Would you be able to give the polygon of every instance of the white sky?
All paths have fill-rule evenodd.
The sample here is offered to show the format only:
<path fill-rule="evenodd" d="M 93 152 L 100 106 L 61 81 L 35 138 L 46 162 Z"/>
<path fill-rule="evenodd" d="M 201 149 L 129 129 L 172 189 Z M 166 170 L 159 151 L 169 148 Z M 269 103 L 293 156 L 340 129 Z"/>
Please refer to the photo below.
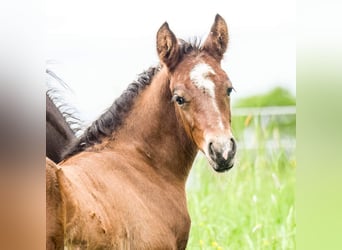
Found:
<path fill-rule="evenodd" d="M 89 115 L 87 119 L 93 119 L 105 110 L 136 77 L 136 75 L 158 62 L 155 45 L 156 32 L 166 20 L 177 37 L 185 39 L 196 37 L 205 39 L 214 20 L 217 12 L 227 21 L 230 37 L 230 43 L 222 65 L 232 81 L 236 91 L 233 97 L 237 98 L 252 94 L 264 92 L 277 85 L 281 85 L 295 94 L 296 84 L 296 72 L 295 1 L 263 0 L 222 1 L 216 0 L 205 1 L 193 0 L 149 1 L 127 0 L 123 1 L 105 0 L 92 1 L 88 0 L 62 0 L 56 1 L 48 0 L 46 4 L 47 10 L 47 59 L 54 63 L 49 67 L 67 83 L 74 91 L 81 110 Z"/>

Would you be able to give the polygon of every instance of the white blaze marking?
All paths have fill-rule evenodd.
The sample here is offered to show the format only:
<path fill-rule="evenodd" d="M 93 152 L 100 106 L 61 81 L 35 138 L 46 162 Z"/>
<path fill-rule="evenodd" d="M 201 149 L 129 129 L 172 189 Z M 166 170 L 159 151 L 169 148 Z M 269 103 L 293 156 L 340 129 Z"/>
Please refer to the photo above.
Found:
<path fill-rule="evenodd" d="M 214 70 L 208 64 L 204 63 L 199 63 L 191 70 L 190 74 L 190 78 L 194 85 L 200 89 L 204 90 L 207 93 L 212 97 L 213 106 L 218 116 L 218 126 L 222 129 L 224 128 L 223 124 L 218 107 L 217 106 L 215 98 L 215 85 L 214 83 L 209 77 L 210 74 L 214 75 L 216 74 Z"/>
<path fill-rule="evenodd" d="M 201 64 L 197 64 L 191 71 L 190 74 L 190 78 L 195 85 L 196 86 L 201 89 L 202 89 L 210 95 L 210 96 L 215 97 L 214 87 L 215 87 L 214 83 L 210 80 L 209 75 L 210 74 L 216 75 L 214 71 L 209 65 L 204 63 L 199 63 Z"/>

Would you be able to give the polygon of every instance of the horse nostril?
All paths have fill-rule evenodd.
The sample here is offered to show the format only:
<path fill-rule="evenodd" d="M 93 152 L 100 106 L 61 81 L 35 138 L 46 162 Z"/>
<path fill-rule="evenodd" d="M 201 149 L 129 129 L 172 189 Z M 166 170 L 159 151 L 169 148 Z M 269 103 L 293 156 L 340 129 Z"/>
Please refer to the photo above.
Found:
<path fill-rule="evenodd" d="M 213 152 L 215 152 L 213 147 L 213 143 L 211 142 L 210 142 L 208 147 L 209 151 L 209 153 L 210 157 L 214 158 L 215 157 L 215 153 Z"/>
<path fill-rule="evenodd" d="M 233 156 L 234 154 L 235 156 L 236 150 L 236 143 L 234 139 L 234 138 L 229 139 L 231 140 L 232 146 L 231 151 Z"/>

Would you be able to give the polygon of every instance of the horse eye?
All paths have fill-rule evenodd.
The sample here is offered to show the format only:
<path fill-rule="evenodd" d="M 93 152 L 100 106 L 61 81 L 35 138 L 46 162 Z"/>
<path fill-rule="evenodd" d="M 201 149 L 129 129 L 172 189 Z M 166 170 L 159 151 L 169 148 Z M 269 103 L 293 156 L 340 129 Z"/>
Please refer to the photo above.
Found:
<path fill-rule="evenodd" d="M 227 94 L 229 97 L 233 89 L 233 87 L 229 87 L 227 90 Z"/>
<path fill-rule="evenodd" d="M 178 105 L 183 105 L 185 103 L 185 99 L 183 97 L 177 96 L 176 95 L 175 101 L 176 101 Z"/>

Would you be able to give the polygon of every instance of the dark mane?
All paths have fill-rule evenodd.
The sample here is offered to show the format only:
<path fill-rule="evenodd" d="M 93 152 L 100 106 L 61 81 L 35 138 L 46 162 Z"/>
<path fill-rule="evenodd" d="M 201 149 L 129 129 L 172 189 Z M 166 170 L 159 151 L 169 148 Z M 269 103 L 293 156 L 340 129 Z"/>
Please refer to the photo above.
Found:
<path fill-rule="evenodd" d="M 182 39 L 178 39 L 178 40 L 180 47 L 180 51 L 181 55 L 179 56 L 183 57 L 183 56 L 188 54 L 192 52 L 198 53 L 200 52 L 202 48 L 201 47 L 201 40 L 196 37 L 195 37 L 188 42 Z"/>
<path fill-rule="evenodd" d="M 157 66 L 158 67 L 150 67 L 149 69 L 138 75 L 138 79 L 131 83 L 118 99 L 116 99 L 109 109 L 106 111 L 86 129 L 83 135 L 78 138 L 78 140 L 67 149 L 64 154 L 64 159 L 83 151 L 87 148 L 96 144 L 101 143 L 102 139 L 109 136 L 122 125 L 124 120 L 131 109 L 134 103 L 135 98 L 151 83 L 154 76 L 160 71 L 161 67 Z M 181 57 L 194 51 L 200 51 L 200 47 L 196 38 L 193 42 L 187 42 L 183 40 L 179 40 L 181 48 L 180 47 Z"/>
<path fill-rule="evenodd" d="M 152 79 L 160 69 L 158 65 L 157 67 L 152 67 L 142 73 L 138 75 L 138 79 L 131 83 L 118 99 L 116 99 L 109 109 L 105 112 L 86 129 L 84 133 L 65 153 L 64 158 L 71 156 L 83 151 L 87 148 L 93 145 L 101 142 L 103 138 L 111 135 L 123 122 L 127 114 L 131 109 L 134 103 L 135 97 L 151 83 Z"/>
<path fill-rule="evenodd" d="M 80 116 L 79 110 L 68 101 L 66 96 L 72 91 L 68 85 L 52 71 L 50 69 L 46 69 L 47 78 L 46 83 L 47 86 L 46 95 L 53 103 L 59 111 L 64 118 L 64 119 L 69 126 L 72 131 L 76 136 L 82 133 L 83 122 Z"/>

